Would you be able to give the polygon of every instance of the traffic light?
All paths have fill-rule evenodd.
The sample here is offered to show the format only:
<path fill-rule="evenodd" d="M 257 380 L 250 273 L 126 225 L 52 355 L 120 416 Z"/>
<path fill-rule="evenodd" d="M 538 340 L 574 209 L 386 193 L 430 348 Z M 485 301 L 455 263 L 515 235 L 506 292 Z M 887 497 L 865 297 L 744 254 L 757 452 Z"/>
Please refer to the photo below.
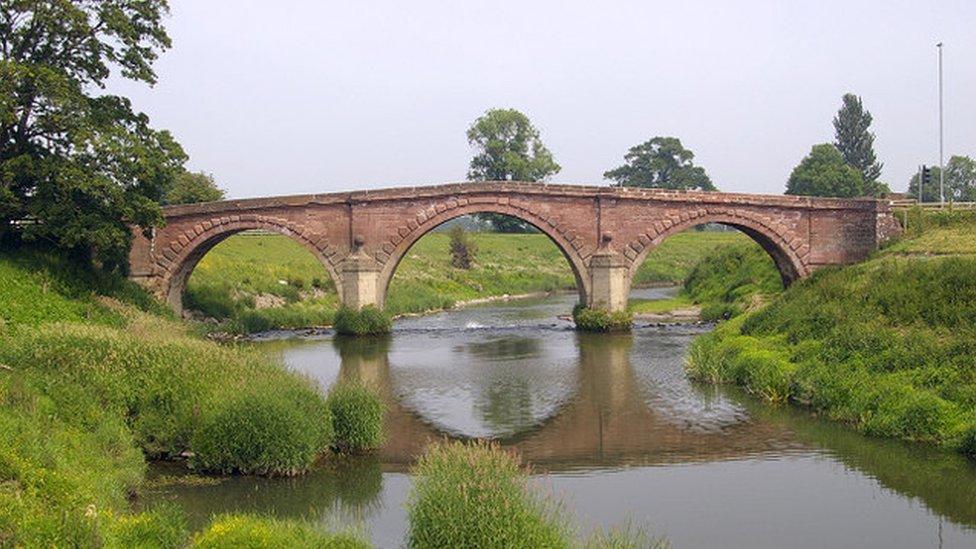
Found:
<path fill-rule="evenodd" d="M 928 185 L 931 181 L 931 167 L 926 166 L 922 165 L 922 185 Z"/>

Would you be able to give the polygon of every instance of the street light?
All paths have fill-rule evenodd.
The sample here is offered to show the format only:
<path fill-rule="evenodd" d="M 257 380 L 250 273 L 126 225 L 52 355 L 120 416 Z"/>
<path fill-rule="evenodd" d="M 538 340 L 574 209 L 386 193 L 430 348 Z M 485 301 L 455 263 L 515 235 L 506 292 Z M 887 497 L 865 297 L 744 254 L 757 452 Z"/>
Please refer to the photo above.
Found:
<path fill-rule="evenodd" d="M 944 206 L 945 199 L 944 190 L 944 160 L 943 145 L 944 141 L 943 120 L 943 58 L 942 54 L 943 50 L 943 42 L 937 43 L 938 53 L 939 103 L 939 135 L 940 177 L 940 204 Z"/>

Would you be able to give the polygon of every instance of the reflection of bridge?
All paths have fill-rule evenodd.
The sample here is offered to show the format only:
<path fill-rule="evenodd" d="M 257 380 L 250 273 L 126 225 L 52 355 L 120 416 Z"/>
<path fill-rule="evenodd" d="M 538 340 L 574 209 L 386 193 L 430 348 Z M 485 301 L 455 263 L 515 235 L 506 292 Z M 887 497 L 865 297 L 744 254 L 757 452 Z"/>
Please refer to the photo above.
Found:
<path fill-rule="evenodd" d="M 130 255 L 132 277 L 164 296 L 175 309 L 181 308 L 181 295 L 194 266 L 213 246 L 234 233 L 252 229 L 271 230 L 290 236 L 310 250 L 332 276 L 344 304 L 357 308 L 368 304 L 382 305 L 396 267 L 413 243 L 439 224 L 462 215 L 483 212 L 506 214 L 528 222 L 550 237 L 566 257 L 576 277 L 581 299 L 585 304 L 618 310 L 624 307 L 632 276 L 650 250 L 670 235 L 703 223 L 720 223 L 736 227 L 757 241 L 773 258 L 786 284 L 823 265 L 858 262 L 899 229 L 887 202 L 864 199 L 838 199 L 578 186 L 512 182 L 489 182 L 313 195 L 237 200 L 163 208 L 167 224 L 149 238 L 137 233 Z"/>
<path fill-rule="evenodd" d="M 587 463 L 702 461 L 738 458 L 771 450 L 781 450 L 793 437 L 772 422 L 733 422 L 721 429 L 704 430 L 686 427 L 677 418 L 648 406 L 640 389 L 630 362 L 631 336 L 596 337 L 580 334 L 580 352 L 576 394 L 550 417 L 534 428 L 501 441 L 505 446 L 515 448 L 526 461 L 545 468 L 559 467 Z M 387 439 L 380 455 L 383 462 L 405 466 L 422 453 L 428 442 L 446 437 L 415 412 L 403 406 L 395 396 L 389 361 L 383 341 L 346 340 L 337 341 L 342 359 L 339 380 L 360 382 L 374 386 L 384 395 L 388 409 L 385 424 Z"/>

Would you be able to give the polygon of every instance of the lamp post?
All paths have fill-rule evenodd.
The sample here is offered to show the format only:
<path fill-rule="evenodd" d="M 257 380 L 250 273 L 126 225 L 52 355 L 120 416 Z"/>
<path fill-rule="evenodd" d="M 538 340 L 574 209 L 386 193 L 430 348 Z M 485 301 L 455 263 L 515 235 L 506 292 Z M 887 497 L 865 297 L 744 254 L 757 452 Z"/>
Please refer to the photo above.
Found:
<path fill-rule="evenodd" d="M 944 205 L 945 200 L 944 187 L 944 151 L 943 108 L 943 42 L 937 43 L 938 53 L 938 62 L 939 94 L 939 136 L 940 178 L 940 205 Z"/>

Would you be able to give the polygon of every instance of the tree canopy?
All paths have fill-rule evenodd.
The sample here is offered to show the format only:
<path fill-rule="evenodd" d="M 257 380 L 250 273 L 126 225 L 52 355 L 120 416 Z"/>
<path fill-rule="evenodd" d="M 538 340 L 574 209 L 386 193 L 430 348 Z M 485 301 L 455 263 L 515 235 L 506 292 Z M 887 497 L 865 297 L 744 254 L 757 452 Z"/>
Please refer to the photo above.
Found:
<path fill-rule="evenodd" d="M 693 164 L 694 153 L 683 147 L 680 140 L 674 137 L 655 137 L 645 142 L 630 148 L 624 157 L 625 164 L 604 173 L 605 178 L 614 180 L 616 185 L 625 186 L 682 190 L 697 190 L 712 191 L 717 190 L 703 168 Z"/>
<path fill-rule="evenodd" d="M 558 172 L 561 168 L 554 160 L 551 153 L 542 142 L 540 135 L 527 116 L 515 109 L 491 109 L 474 121 L 467 131 L 468 142 L 476 151 L 469 165 L 468 178 L 475 181 L 504 181 L 508 180 L 533 182 L 542 181 Z M 487 220 L 495 230 L 502 232 L 524 232 L 530 228 L 527 224 L 519 220 L 499 214 L 479 214 L 481 218 Z"/>
<path fill-rule="evenodd" d="M 793 195 L 832 197 L 858 197 L 864 195 L 865 184 L 859 171 L 847 163 L 838 149 L 830 143 L 825 143 L 814 146 L 809 154 L 795 167 L 790 176 L 787 186 L 786 194 Z"/>
<path fill-rule="evenodd" d="M 152 84 L 157 80 L 152 66 L 159 53 L 170 47 L 170 39 L 161 23 L 169 8 L 166 0 L 10 0 L 0 3 L 0 219 L 0 233 L 11 230 L 22 238 L 45 240 L 81 258 L 94 258 L 107 267 L 124 266 L 131 239 L 128 223 L 147 229 L 161 223 L 159 204 L 163 193 L 181 170 L 186 155 L 169 133 L 152 129 L 146 116 L 135 111 L 127 98 L 111 95 L 96 95 L 114 70 L 127 79 Z"/>
<path fill-rule="evenodd" d="M 187 204 L 222 200 L 225 196 L 225 192 L 216 183 L 212 175 L 202 172 L 196 172 L 182 171 L 174 180 L 170 187 L 166 190 L 163 200 L 163 204 Z"/>
<path fill-rule="evenodd" d="M 945 201 L 970 202 L 976 201 L 976 160 L 967 156 L 953 155 L 947 164 L 943 183 L 945 191 Z M 941 169 L 937 166 L 933 166 L 930 173 L 931 181 L 926 185 L 922 185 L 922 202 L 940 202 L 939 178 Z M 914 198 L 918 199 L 918 182 L 919 176 L 916 172 L 910 179 L 908 193 Z"/>
<path fill-rule="evenodd" d="M 842 106 L 833 120 L 835 131 L 835 146 L 840 152 L 846 162 L 859 171 L 865 184 L 877 181 L 884 165 L 878 162 L 873 148 L 874 134 L 868 130 L 873 120 L 871 113 L 863 108 L 861 98 L 853 94 L 848 93 L 842 97 Z"/>

